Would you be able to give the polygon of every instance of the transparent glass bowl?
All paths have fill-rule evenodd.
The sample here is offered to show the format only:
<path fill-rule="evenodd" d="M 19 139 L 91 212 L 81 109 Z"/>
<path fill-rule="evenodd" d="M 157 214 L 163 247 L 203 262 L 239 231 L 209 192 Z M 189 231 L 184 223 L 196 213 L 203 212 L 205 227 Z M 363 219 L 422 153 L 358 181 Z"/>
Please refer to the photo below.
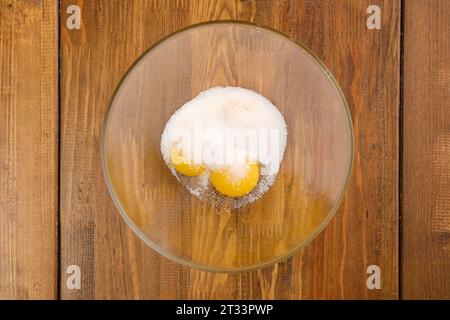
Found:
<path fill-rule="evenodd" d="M 305 46 L 274 30 L 248 23 L 233 21 L 219 21 L 191 26 L 162 39 L 141 56 L 126 73 L 115 92 L 106 116 L 102 139 L 102 158 L 105 177 L 114 202 L 126 222 L 144 242 L 161 254 L 184 265 L 210 271 L 241 271 L 264 267 L 288 257 L 311 241 L 328 223 L 336 211 L 344 195 L 352 168 L 353 156 L 353 130 L 348 108 L 342 93 L 329 71 Z M 204 90 L 216 86 L 238 86 L 253 90 L 263 95 L 279 108 L 288 125 L 288 141 L 284 158 L 276 182 L 261 199 L 244 208 L 220 212 L 209 204 L 194 197 L 175 179 L 166 166 L 160 152 L 160 139 L 165 124 L 175 110 Z"/>

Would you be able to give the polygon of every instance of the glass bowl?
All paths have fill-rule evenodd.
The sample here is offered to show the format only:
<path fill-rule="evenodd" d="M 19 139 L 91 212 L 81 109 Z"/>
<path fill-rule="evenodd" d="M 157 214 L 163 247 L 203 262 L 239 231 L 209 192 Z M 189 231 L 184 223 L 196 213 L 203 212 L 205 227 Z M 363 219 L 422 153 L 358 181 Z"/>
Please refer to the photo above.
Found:
<path fill-rule="evenodd" d="M 253 24 L 235 21 L 219 21 L 194 25 L 174 33 L 158 42 L 137 59 L 120 82 L 114 94 L 106 116 L 102 138 L 102 156 L 104 175 L 114 202 L 126 222 L 145 243 L 164 256 L 184 265 L 210 271 L 226 272 L 247 270 L 264 267 L 287 258 L 312 240 L 328 223 L 340 205 L 347 186 L 353 163 L 353 131 L 349 111 L 342 93 L 332 75 L 313 53 L 303 45 L 274 30 Z M 201 92 L 215 86 L 236 86 L 250 89 L 268 98 L 282 112 L 288 127 L 288 140 L 282 164 L 275 183 L 263 197 L 247 207 L 222 211 L 194 197 L 176 180 L 167 167 L 160 152 L 161 133 L 167 121 L 178 108 Z"/>

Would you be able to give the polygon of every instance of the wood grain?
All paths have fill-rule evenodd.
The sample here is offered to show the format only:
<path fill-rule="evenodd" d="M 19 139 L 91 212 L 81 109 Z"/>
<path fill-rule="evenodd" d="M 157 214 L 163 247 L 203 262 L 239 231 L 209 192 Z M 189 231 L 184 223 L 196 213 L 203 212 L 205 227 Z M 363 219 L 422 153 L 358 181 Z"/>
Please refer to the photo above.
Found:
<path fill-rule="evenodd" d="M 450 94 L 450 1 L 405 1 L 404 48 L 404 77 L 403 132 L 403 195 L 402 280 L 403 298 L 408 299 L 450 299 L 450 168 L 449 164 L 450 154 L 450 114 L 449 110 Z"/>
<path fill-rule="evenodd" d="M 67 30 L 64 25 L 65 17 L 61 18 L 62 56 L 61 75 L 62 117 L 61 140 L 61 212 L 62 244 L 61 259 L 62 273 L 69 264 L 79 264 L 83 273 L 81 290 L 68 290 L 61 285 L 62 297 L 66 299 L 85 298 L 265 298 L 269 299 L 330 298 L 398 298 L 397 233 L 398 170 L 399 34 L 400 1 L 378 1 L 383 13 L 383 29 L 378 31 L 366 30 L 366 9 L 373 1 L 148 1 L 136 2 L 82 1 L 62 1 L 61 12 L 70 4 L 79 4 L 82 9 L 83 21 L 81 30 Z M 331 224 L 305 249 L 289 260 L 259 271 L 234 274 L 204 272 L 183 267 L 162 257 L 144 245 L 122 221 L 109 196 L 102 174 L 100 156 L 100 134 L 106 109 L 114 88 L 125 71 L 142 52 L 162 37 L 190 24 L 216 19 L 236 19 L 252 21 L 273 27 L 304 43 L 317 53 L 337 78 L 349 103 L 355 127 L 356 149 L 355 167 L 347 196 Z M 380 265 L 382 272 L 382 289 L 371 291 L 366 288 L 366 267 L 372 264 Z"/>
<path fill-rule="evenodd" d="M 57 49 L 58 7 L 55 1 L 2 1 L 0 3 L 0 206 L 0 299 L 56 299 L 57 285 L 57 244 L 56 240 L 57 210 L 57 137 L 58 133 L 57 78 L 58 60 Z"/>

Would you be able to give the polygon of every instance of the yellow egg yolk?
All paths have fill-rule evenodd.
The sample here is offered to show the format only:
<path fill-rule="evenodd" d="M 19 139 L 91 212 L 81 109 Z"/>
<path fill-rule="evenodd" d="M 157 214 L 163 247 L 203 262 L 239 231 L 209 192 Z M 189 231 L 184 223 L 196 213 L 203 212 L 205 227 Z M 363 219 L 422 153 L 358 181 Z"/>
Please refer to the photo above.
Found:
<path fill-rule="evenodd" d="M 240 197 L 245 195 L 252 191 L 256 186 L 259 180 L 260 172 L 258 163 L 249 163 L 241 165 L 244 167 L 238 169 L 244 171 L 236 177 L 233 171 L 230 167 L 225 167 L 211 172 L 210 179 L 211 182 L 218 192 L 226 196 L 231 197 Z"/>
<path fill-rule="evenodd" d="M 197 176 L 204 172 L 205 168 L 202 164 L 194 164 L 185 157 L 183 155 L 183 151 L 180 149 L 175 147 L 171 151 L 171 160 L 172 164 L 176 171 L 186 176 L 193 177 Z"/>

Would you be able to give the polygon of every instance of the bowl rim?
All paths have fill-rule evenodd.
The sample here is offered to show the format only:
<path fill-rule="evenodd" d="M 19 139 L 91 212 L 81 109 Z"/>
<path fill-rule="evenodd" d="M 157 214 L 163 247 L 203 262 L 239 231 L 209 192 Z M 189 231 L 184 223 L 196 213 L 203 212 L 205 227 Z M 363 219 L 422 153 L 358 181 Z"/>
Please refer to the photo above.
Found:
<path fill-rule="evenodd" d="M 183 266 L 209 272 L 222 273 L 235 273 L 239 272 L 252 271 L 265 268 L 286 260 L 311 243 L 325 228 L 330 222 L 335 215 L 341 204 L 348 190 L 350 179 L 352 175 L 354 165 L 355 149 L 354 129 L 351 112 L 343 92 L 336 79 L 324 63 L 314 52 L 301 42 L 278 30 L 271 27 L 248 21 L 236 20 L 219 20 L 207 21 L 188 25 L 177 30 L 161 38 L 140 54 L 128 68 L 117 84 L 109 101 L 103 120 L 103 124 L 100 139 L 100 150 L 103 175 L 110 195 L 121 216 L 134 233 L 148 246 L 164 257 L 169 259 Z M 343 187 L 338 199 L 319 226 L 305 240 L 300 242 L 294 247 L 282 255 L 263 262 L 241 267 L 212 267 L 205 264 L 197 263 L 177 256 L 164 249 L 159 245 L 147 237 L 128 215 L 117 197 L 108 174 L 108 166 L 106 156 L 106 134 L 107 126 L 113 103 L 120 88 L 136 65 L 149 53 L 156 48 L 162 43 L 172 37 L 181 33 L 200 27 L 218 24 L 233 24 L 250 26 L 274 33 L 292 42 L 312 58 L 312 59 L 326 75 L 336 89 L 346 113 L 349 127 L 350 141 L 350 160 L 346 179 Z"/>

